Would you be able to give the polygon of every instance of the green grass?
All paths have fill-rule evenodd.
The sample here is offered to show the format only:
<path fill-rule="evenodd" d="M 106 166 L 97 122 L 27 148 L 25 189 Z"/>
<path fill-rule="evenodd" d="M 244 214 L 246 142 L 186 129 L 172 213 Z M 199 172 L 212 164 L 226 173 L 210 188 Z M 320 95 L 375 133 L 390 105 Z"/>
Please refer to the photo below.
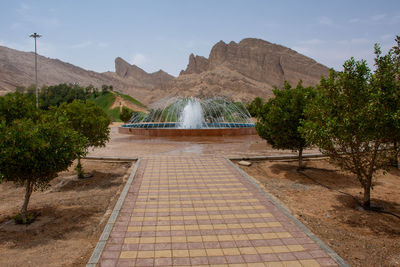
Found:
<path fill-rule="evenodd" d="M 106 94 L 98 96 L 99 97 L 89 99 L 98 105 L 104 110 L 107 111 L 111 106 L 114 102 L 116 98 L 114 94 L 109 92 L 106 93 Z"/>
<path fill-rule="evenodd" d="M 123 94 L 119 92 L 114 91 L 116 92 L 115 93 L 124 99 L 133 103 L 139 106 L 144 107 L 145 107 L 145 105 L 141 103 L 141 102 L 134 98 L 129 95 Z"/>
<path fill-rule="evenodd" d="M 114 120 L 112 121 L 121 122 L 120 115 L 120 108 L 118 107 L 116 107 L 112 109 L 109 109 L 107 112 L 109 116 Z"/>
<path fill-rule="evenodd" d="M 120 108 L 118 107 L 111 109 L 112 104 L 114 103 L 116 98 L 116 94 L 123 98 L 124 99 L 142 107 L 145 107 L 142 103 L 130 96 L 117 92 L 108 92 L 104 94 L 101 94 L 97 97 L 95 98 L 93 97 L 89 99 L 99 106 L 109 115 L 112 120 L 112 121 L 121 122 L 120 117 Z"/>

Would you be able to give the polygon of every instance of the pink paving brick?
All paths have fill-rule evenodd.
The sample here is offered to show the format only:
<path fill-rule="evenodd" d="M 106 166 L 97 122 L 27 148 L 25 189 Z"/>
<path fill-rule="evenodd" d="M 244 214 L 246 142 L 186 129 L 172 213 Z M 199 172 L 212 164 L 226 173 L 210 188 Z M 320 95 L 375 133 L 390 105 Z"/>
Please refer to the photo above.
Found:
<path fill-rule="evenodd" d="M 157 157 L 142 159 L 121 209 L 99 261 L 99 266 L 171 266 L 237 264 L 252 264 L 270 262 L 292 262 L 300 264 L 300 260 L 315 259 L 322 266 L 339 266 L 336 262 L 322 249 L 256 187 L 224 158 L 202 157 L 175 157 Z"/>

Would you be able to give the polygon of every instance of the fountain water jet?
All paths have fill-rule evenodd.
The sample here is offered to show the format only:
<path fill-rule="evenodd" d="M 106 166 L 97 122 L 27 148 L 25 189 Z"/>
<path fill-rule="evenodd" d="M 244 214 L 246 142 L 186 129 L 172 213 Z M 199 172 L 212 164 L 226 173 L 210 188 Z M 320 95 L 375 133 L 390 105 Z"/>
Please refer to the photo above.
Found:
<path fill-rule="evenodd" d="M 131 119 L 130 123 L 124 125 L 119 128 L 119 133 L 126 133 L 138 135 L 159 136 L 184 136 L 239 135 L 256 134 L 253 122 L 249 113 L 242 103 L 235 103 L 224 98 L 215 97 L 203 100 L 192 97 L 189 98 L 179 98 L 169 101 L 160 108 L 150 110 L 148 114 L 135 114 Z"/>

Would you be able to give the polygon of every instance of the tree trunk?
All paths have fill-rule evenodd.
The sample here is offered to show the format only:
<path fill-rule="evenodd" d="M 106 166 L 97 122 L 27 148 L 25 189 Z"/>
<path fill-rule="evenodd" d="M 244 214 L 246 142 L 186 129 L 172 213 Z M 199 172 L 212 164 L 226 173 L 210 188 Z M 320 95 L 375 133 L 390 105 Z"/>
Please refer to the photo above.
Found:
<path fill-rule="evenodd" d="M 23 205 L 21 209 L 21 217 L 24 219 L 28 218 L 27 217 L 27 209 L 31 194 L 32 194 L 33 188 L 33 183 L 31 181 L 27 181 L 26 188 L 25 197 Z"/>
<path fill-rule="evenodd" d="M 372 176 L 370 177 L 368 177 L 366 183 L 365 181 L 364 189 L 363 206 L 367 208 L 370 208 L 370 194 L 372 182 Z"/>
<path fill-rule="evenodd" d="M 76 169 L 78 178 L 81 179 L 85 178 L 84 177 L 84 172 L 81 164 L 81 160 L 80 155 L 78 158 L 78 162 L 75 169 Z"/>
<path fill-rule="evenodd" d="M 398 160 L 398 145 L 397 141 L 394 141 L 393 146 L 395 153 L 392 163 L 392 165 L 396 167 L 397 168 L 399 163 Z"/>
<path fill-rule="evenodd" d="M 303 169 L 303 154 L 302 156 L 303 152 L 303 148 L 302 146 L 299 150 L 298 159 L 299 163 L 298 161 L 298 168 L 299 170 Z"/>

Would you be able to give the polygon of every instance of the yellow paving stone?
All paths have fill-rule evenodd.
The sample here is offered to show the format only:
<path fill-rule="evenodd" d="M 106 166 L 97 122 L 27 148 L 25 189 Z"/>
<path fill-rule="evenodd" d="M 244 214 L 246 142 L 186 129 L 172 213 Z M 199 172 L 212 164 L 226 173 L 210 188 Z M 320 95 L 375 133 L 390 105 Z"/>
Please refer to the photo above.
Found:
<path fill-rule="evenodd" d="M 128 231 L 141 231 L 141 226 L 129 226 L 127 230 Z"/>
<path fill-rule="evenodd" d="M 264 239 L 264 237 L 260 234 L 247 234 L 247 235 L 250 241 L 251 240 L 257 240 Z"/>
<path fill-rule="evenodd" d="M 187 241 L 190 242 L 202 242 L 202 237 L 200 236 L 187 236 Z"/>
<path fill-rule="evenodd" d="M 283 265 L 286 267 L 302 267 L 301 263 L 298 261 L 282 261 Z"/>
<path fill-rule="evenodd" d="M 144 231 L 155 231 L 156 230 L 156 226 L 143 226 L 141 230 Z"/>
<path fill-rule="evenodd" d="M 140 239 L 140 243 L 142 244 L 146 244 L 155 243 L 156 238 L 154 237 L 141 237 Z"/>
<path fill-rule="evenodd" d="M 236 223 L 234 224 L 227 224 L 227 226 L 229 229 L 233 229 L 242 228 L 240 224 Z"/>
<path fill-rule="evenodd" d="M 185 249 L 187 250 L 172 250 L 173 257 L 189 257 L 189 250 Z"/>
<path fill-rule="evenodd" d="M 293 236 L 289 233 L 287 232 L 286 232 L 279 232 L 275 234 L 280 238 L 289 238 Z"/>
<path fill-rule="evenodd" d="M 156 227 L 156 231 L 168 231 L 170 230 L 170 226 L 168 225 L 159 225 Z"/>
<path fill-rule="evenodd" d="M 204 230 L 212 230 L 213 229 L 213 225 L 209 224 L 205 225 L 199 225 L 199 229 Z"/>
<path fill-rule="evenodd" d="M 250 266 L 245 263 L 240 263 L 238 264 L 230 264 L 227 266 L 232 267 L 243 267 Z M 203 266 L 205 266 L 204 264 Z"/>
<path fill-rule="evenodd" d="M 264 267 L 266 266 L 262 263 L 251 263 L 251 267 Z"/>
<path fill-rule="evenodd" d="M 304 251 L 305 249 L 303 246 L 299 245 L 287 245 L 288 248 L 291 252 Z"/>
<path fill-rule="evenodd" d="M 154 251 L 150 250 L 152 251 L 138 251 L 137 258 L 154 258 Z"/>
<path fill-rule="evenodd" d="M 171 231 L 181 231 L 185 230 L 184 225 L 171 225 Z"/>
<path fill-rule="evenodd" d="M 225 255 L 240 255 L 240 252 L 238 248 L 224 248 L 222 249 L 224 254 Z"/>
<path fill-rule="evenodd" d="M 159 244 L 162 243 L 170 243 L 171 241 L 171 237 L 169 236 L 160 236 L 162 237 L 157 236 L 156 239 L 155 243 Z"/>
<path fill-rule="evenodd" d="M 241 223 L 240 226 L 241 224 L 242 228 L 254 228 L 254 224 L 252 223 Z"/>
<path fill-rule="evenodd" d="M 185 230 L 198 230 L 199 228 L 199 226 L 197 225 L 185 225 Z"/>
<path fill-rule="evenodd" d="M 189 251 L 190 257 L 194 257 L 207 256 L 206 250 L 204 249 L 192 249 L 190 250 Z"/>
<path fill-rule="evenodd" d="M 267 246 L 263 246 L 261 247 L 256 247 L 256 249 L 259 254 L 272 253 L 273 253 L 273 251 L 271 247 Z"/>
<path fill-rule="evenodd" d="M 291 251 L 285 246 L 273 246 L 271 247 L 274 253 L 278 253 L 289 252 Z"/>
<path fill-rule="evenodd" d="M 137 251 L 122 251 L 120 255 L 120 258 L 124 259 L 135 258 L 137 257 Z"/>
<path fill-rule="evenodd" d="M 262 222 L 263 223 L 254 223 L 255 227 L 268 227 L 270 226 L 266 223 Z"/>
<path fill-rule="evenodd" d="M 183 216 L 184 220 L 196 220 L 196 216 Z"/>
<path fill-rule="evenodd" d="M 213 224 L 213 228 L 216 229 L 220 230 L 225 229 L 227 229 L 228 228 L 226 224 Z"/>
<path fill-rule="evenodd" d="M 242 254 L 247 255 L 258 254 L 255 248 L 253 247 L 240 247 L 239 249 L 241 253 Z"/>
<path fill-rule="evenodd" d="M 278 222 L 268 222 L 268 225 L 271 227 L 276 227 L 283 226 Z"/>
<path fill-rule="evenodd" d="M 321 265 L 315 260 L 313 259 L 309 259 L 311 260 L 302 260 L 298 261 L 303 265 L 301 266 L 308 267 L 320 267 Z"/>
<path fill-rule="evenodd" d="M 273 239 L 278 238 L 276 234 L 274 233 L 263 233 L 262 235 L 264 239 Z"/>
<path fill-rule="evenodd" d="M 232 241 L 234 240 L 232 235 L 218 235 L 217 237 L 219 241 Z"/>
<path fill-rule="evenodd" d="M 244 240 L 248 240 L 248 238 L 246 234 L 238 234 L 236 235 L 232 235 L 234 240 L 239 240 L 237 241 Z"/>
<path fill-rule="evenodd" d="M 140 239 L 135 237 L 131 237 L 129 238 L 125 238 L 124 241 L 125 244 L 135 244 L 139 243 Z"/>
<path fill-rule="evenodd" d="M 206 249 L 207 255 L 210 256 L 222 256 L 224 255 L 222 249 L 217 248 L 215 249 Z"/>
<path fill-rule="evenodd" d="M 219 239 L 215 236 L 209 235 L 204 235 L 206 236 L 202 236 L 203 243 L 204 242 L 217 242 L 218 240 Z"/>
<path fill-rule="evenodd" d="M 268 267 L 286 267 L 282 264 L 284 263 L 278 262 L 264 262 L 265 266 Z"/>

